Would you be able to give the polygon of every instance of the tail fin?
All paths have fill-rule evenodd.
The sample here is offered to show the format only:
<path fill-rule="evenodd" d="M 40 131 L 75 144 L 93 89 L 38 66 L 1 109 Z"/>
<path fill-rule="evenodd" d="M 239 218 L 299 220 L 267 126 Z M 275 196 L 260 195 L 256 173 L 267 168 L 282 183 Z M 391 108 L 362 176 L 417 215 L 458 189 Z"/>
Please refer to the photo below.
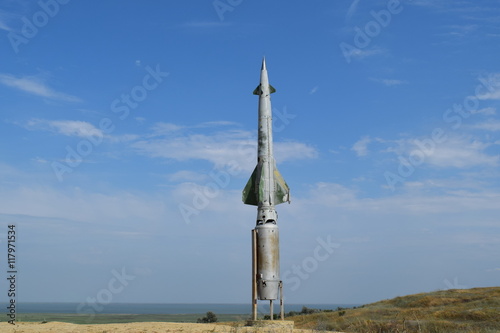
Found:
<path fill-rule="evenodd" d="M 245 204 L 257 206 L 259 205 L 259 202 L 263 202 L 264 190 L 263 192 L 264 185 L 262 181 L 261 170 L 258 164 L 252 174 L 243 191 L 242 196 L 242 200 Z M 290 191 L 288 186 L 281 175 L 275 166 L 273 171 L 274 187 L 274 197 L 270 199 L 274 205 L 280 204 L 286 202 L 290 202 Z"/>
<path fill-rule="evenodd" d="M 242 201 L 246 204 L 251 205 L 258 206 L 259 198 L 261 196 L 258 192 L 261 187 L 259 183 L 260 181 L 260 170 L 258 170 L 259 166 L 257 165 L 252 174 L 243 191 L 242 196 Z"/>
<path fill-rule="evenodd" d="M 274 193 L 275 193 L 274 203 L 275 205 L 280 204 L 286 202 L 290 202 L 290 192 L 289 188 L 287 184 L 280 173 L 279 172 L 275 166 L 274 171 L 274 181 L 275 189 Z"/>

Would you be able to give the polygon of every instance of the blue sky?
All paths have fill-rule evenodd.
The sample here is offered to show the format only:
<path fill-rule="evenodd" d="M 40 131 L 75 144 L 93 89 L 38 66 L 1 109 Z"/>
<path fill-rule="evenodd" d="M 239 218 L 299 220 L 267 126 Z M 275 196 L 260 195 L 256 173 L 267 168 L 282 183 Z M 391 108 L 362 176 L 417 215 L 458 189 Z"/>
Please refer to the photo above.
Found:
<path fill-rule="evenodd" d="M 7 225 L 15 224 L 17 231 L 19 301 L 102 302 L 183 302 L 242 303 L 250 300 L 250 231 L 255 224 L 256 208 L 241 203 L 241 192 L 256 163 L 257 96 L 251 95 L 259 80 L 261 60 L 265 55 L 271 84 L 278 90 L 272 95 L 276 161 L 291 190 L 292 204 L 280 205 L 281 269 L 287 303 L 365 303 L 412 293 L 451 288 L 497 286 L 500 279 L 500 121 L 499 117 L 500 85 L 500 8 L 496 1 L 411 0 L 283 2 L 228 0 L 214 1 L 19 1 L 1 0 L 0 5 L 0 101 L 0 237 L 5 254 Z"/>

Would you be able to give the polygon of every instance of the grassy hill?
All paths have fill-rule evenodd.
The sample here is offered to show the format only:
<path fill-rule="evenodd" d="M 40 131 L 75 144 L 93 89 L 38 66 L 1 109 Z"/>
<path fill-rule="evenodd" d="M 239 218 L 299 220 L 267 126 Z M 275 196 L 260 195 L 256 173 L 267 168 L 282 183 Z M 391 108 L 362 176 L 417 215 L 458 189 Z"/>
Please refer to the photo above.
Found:
<path fill-rule="evenodd" d="M 432 333 L 450 332 L 487 333 L 500 332 L 500 286 L 491 288 L 479 288 L 460 290 L 449 290 L 411 295 L 377 302 L 353 309 L 344 309 L 332 312 L 324 312 L 290 317 L 286 320 L 295 320 L 295 328 L 302 328 L 350 332 L 377 333 L 388 332 L 409 333 L 413 332 Z"/>

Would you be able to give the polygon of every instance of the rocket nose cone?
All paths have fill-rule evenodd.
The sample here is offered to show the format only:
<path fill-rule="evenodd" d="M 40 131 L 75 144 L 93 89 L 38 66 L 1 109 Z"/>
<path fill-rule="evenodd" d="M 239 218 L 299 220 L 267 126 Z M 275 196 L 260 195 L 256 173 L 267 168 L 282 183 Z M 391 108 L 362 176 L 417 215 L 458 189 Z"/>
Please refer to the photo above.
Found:
<path fill-rule="evenodd" d="M 265 57 L 263 57 L 262 65 L 261 70 L 267 70 L 266 67 Z"/>

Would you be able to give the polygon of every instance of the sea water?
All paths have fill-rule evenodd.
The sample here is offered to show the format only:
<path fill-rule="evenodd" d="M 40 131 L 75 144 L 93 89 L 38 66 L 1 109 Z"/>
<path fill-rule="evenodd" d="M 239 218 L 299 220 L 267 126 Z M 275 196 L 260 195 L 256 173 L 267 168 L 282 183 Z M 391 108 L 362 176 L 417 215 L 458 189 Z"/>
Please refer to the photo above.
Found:
<path fill-rule="evenodd" d="M 183 304 L 176 304 L 168 303 L 164 304 L 154 303 L 112 303 L 103 305 L 100 314 L 203 314 L 209 311 L 219 314 L 251 314 L 251 304 L 211 304 L 207 303 Z M 77 313 L 77 309 L 80 303 L 45 303 L 17 302 L 16 307 L 17 313 Z M 303 306 L 309 308 L 327 310 L 334 310 L 340 307 L 346 308 L 356 306 L 359 304 L 285 304 L 285 312 L 295 311 L 300 312 Z M 269 312 L 269 304 L 259 303 L 259 311 L 265 313 Z M 274 314 L 279 311 L 279 305 L 275 304 Z M 0 306 L 5 309 L 8 303 L 0 303 Z"/>

